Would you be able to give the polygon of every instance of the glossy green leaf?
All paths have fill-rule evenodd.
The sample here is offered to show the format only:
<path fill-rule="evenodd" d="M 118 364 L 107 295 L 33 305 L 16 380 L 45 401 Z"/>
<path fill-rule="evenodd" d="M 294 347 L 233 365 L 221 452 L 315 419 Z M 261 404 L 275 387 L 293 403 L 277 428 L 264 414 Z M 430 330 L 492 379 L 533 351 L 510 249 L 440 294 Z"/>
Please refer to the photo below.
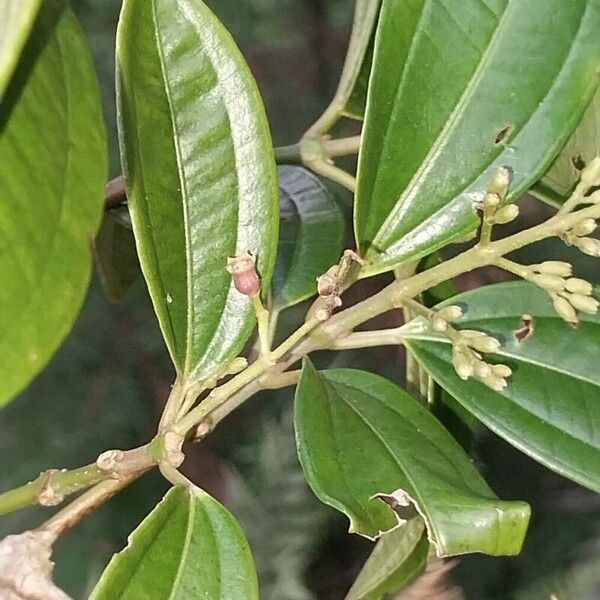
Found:
<path fill-rule="evenodd" d="M 531 284 L 516 282 L 485 287 L 457 296 L 448 302 L 466 305 L 467 312 L 457 323 L 458 327 L 488 331 L 502 341 L 502 347 L 495 359 L 510 366 L 515 371 L 504 392 L 495 392 L 476 380 L 463 381 L 456 374 L 451 363 L 451 347 L 446 338 L 433 334 L 422 321 L 406 327 L 407 344 L 437 382 L 463 406 L 489 428 L 519 449 L 556 472 L 596 491 L 600 491 L 600 440 L 597 425 L 600 420 L 600 373 L 598 369 L 597 350 L 600 344 L 600 316 L 582 315 L 579 327 L 574 329 L 557 316 L 546 293 Z M 512 333 L 521 327 L 523 314 L 534 315 L 534 332 L 522 342 L 516 341 Z"/>
<path fill-rule="evenodd" d="M 62 2 L 48 1 L 44 5 L 28 45 L 0 106 L 0 277 L 3 283 L 0 290 L 0 406 L 25 386 L 44 366 L 69 331 L 78 313 L 88 285 L 91 267 L 90 245 L 100 221 L 107 170 L 106 142 L 97 81 L 85 39 L 73 15 Z"/>
<path fill-rule="evenodd" d="M 18 62 L 19 58 L 33 25 L 41 4 L 41 0 L 0 0 L 0 101 Z"/>
<path fill-rule="evenodd" d="M 399 504 L 406 506 L 412 502 L 426 522 L 429 538 L 440 556 L 480 551 L 490 554 L 514 554 L 520 551 L 529 518 L 529 507 L 526 503 L 501 501 L 495 496 L 459 445 L 427 409 L 397 386 L 378 376 L 367 372 L 344 369 L 317 372 L 309 361 L 305 361 L 302 375 L 297 388 L 295 421 L 298 451 L 305 475 L 314 492 L 322 501 L 347 514 L 350 520 L 350 531 L 374 538 L 398 525 L 398 516 L 378 495 L 393 496 Z"/>
<path fill-rule="evenodd" d="M 117 303 L 122 301 L 134 282 L 140 277 L 141 273 L 135 242 L 128 210 L 124 205 L 105 212 L 103 220 L 93 245 L 95 263 L 98 274 L 106 294 L 111 301 Z"/>
<path fill-rule="evenodd" d="M 404 526 L 394 530 L 380 538 L 348 593 L 345 600 L 381 600 L 386 594 L 395 592 L 403 588 L 423 570 L 427 562 L 428 547 L 423 520 L 419 517 L 413 517 Z"/>
<path fill-rule="evenodd" d="M 344 215 L 332 195 L 317 177 L 302 167 L 290 166 L 281 166 L 278 170 L 279 176 L 281 220 L 277 260 L 273 280 L 273 305 L 277 310 L 297 303 L 316 294 L 316 278 L 338 261 L 342 253 L 345 234 L 345 226 Z"/>
<path fill-rule="evenodd" d="M 276 257 L 279 200 L 272 145 L 262 102 L 252 75 L 230 35 L 201 0 L 125 0 L 118 30 L 118 94 L 122 156 L 128 184 L 128 200 L 142 268 L 167 345 L 178 373 L 184 378 L 203 379 L 240 351 L 251 332 L 255 320 L 248 298 L 236 291 L 226 270 L 227 257 L 250 251 L 258 255 L 258 268 L 267 289 Z"/>
<path fill-rule="evenodd" d="M 369 263 L 362 273 L 367 275 L 389 270 L 404 262 L 424 256 L 474 230 L 478 221 L 472 204 L 480 198 L 498 166 L 510 166 L 514 174 L 509 200 L 517 199 L 543 173 L 575 128 L 595 90 L 600 59 L 600 0 L 412 0 L 404 2 L 383 0 L 377 35 L 358 171 L 355 229 L 359 248 Z"/>
<path fill-rule="evenodd" d="M 346 116 L 357 119 L 362 119 L 364 115 L 373 54 L 374 40 L 381 0 L 356 0 L 353 27 L 346 58 L 336 97 L 344 107 L 343 111 Z"/>
<path fill-rule="evenodd" d="M 176 487 L 171 489 L 166 496 L 130 536 L 128 546 L 113 557 L 92 594 L 89 600 L 251 600 L 259 598 L 257 577 L 250 549 L 240 525 L 222 505 L 202 490 L 195 488 Z"/>
<path fill-rule="evenodd" d="M 536 183 L 532 189 L 533 194 L 557 206 L 561 204 L 569 197 L 580 177 L 581 169 L 600 153 L 600 88 L 598 88 L 579 124 L 558 156 L 540 181 Z"/>

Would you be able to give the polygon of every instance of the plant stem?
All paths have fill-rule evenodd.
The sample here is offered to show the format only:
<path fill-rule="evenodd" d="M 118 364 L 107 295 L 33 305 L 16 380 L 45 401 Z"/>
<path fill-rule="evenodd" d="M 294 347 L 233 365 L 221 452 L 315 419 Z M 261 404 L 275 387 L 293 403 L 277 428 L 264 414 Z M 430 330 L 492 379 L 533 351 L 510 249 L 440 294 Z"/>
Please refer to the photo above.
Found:
<path fill-rule="evenodd" d="M 496 266 L 506 271 L 514 274 L 524 279 L 528 279 L 530 269 L 525 266 L 505 258 L 499 258 L 495 263 Z"/>
<path fill-rule="evenodd" d="M 295 143 L 295 144 L 274 148 L 275 159 L 278 164 L 302 164 L 302 160 L 301 143 Z"/>
<path fill-rule="evenodd" d="M 329 179 L 335 182 L 349 190 L 355 193 L 356 187 L 356 179 L 351 175 L 342 169 L 325 161 L 314 161 L 309 163 L 305 163 L 312 171 Z"/>
<path fill-rule="evenodd" d="M 55 505 L 59 503 L 67 496 L 88 488 L 105 480 L 126 478 L 129 473 L 140 474 L 154 466 L 156 462 L 148 452 L 149 445 L 120 453 L 121 457 L 118 464 L 119 470 L 118 476 L 113 473 L 100 469 L 96 462 L 70 471 L 46 471 L 33 481 L 23 486 L 6 492 L 0 495 L 0 515 L 9 513 L 35 504 L 48 505 Z M 48 497 L 49 501 L 45 501 L 44 497 Z"/>
<path fill-rule="evenodd" d="M 345 337 L 341 337 L 330 344 L 328 348 L 334 350 L 347 350 L 390 345 L 400 345 L 404 339 L 399 327 L 390 329 L 378 330 L 351 333 Z"/>
<path fill-rule="evenodd" d="M 142 474 L 140 471 L 125 478 L 115 479 L 110 479 L 99 483 L 57 513 L 36 530 L 36 531 L 45 533 L 49 535 L 49 542 L 52 544 L 62 535 L 76 525 L 90 513 L 128 485 Z"/>
<path fill-rule="evenodd" d="M 331 139 L 323 139 L 322 143 L 328 157 L 332 158 L 336 157 L 352 155 L 358 153 L 361 143 L 361 135 L 357 135 L 349 138 Z"/>
<path fill-rule="evenodd" d="M 0 495 L 0 516 L 35 504 L 40 504 L 40 495 L 46 489 L 50 488 L 55 492 L 56 497 L 65 496 L 87 488 L 105 479 L 106 475 L 94 463 L 69 471 L 46 471 L 33 481 L 25 485 L 6 492 Z"/>
<path fill-rule="evenodd" d="M 338 96 L 338 92 L 322 114 L 317 120 L 306 132 L 302 138 L 317 138 L 321 137 L 330 130 L 333 126 L 341 117 L 344 107 L 344 103 Z"/>
<path fill-rule="evenodd" d="M 257 318 L 258 336 L 261 355 L 266 356 L 270 354 L 270 339 L 269 328 L 270 318 L 269 311 L 264 307 L 259 293 L 258 293 L 251 296 L 252 304 Z"/>
<path fill-rule="evenodd" d="M 188 431 L 198 424 L 208 415 L 223 404 L 227 402 L 230 397 L 242 388 L 261 376 L 299 342 L 321 322 L 317 319 L 313 318 L 306 322 L 279 346 L 266 356 L 262 356 L 241 373 L 213 391 L 207 398 L 185 416 L 176 422 L 172 430 L 180 435 L 186 435 Z M 257 389 L 262 389 L 260 382 Z"/>

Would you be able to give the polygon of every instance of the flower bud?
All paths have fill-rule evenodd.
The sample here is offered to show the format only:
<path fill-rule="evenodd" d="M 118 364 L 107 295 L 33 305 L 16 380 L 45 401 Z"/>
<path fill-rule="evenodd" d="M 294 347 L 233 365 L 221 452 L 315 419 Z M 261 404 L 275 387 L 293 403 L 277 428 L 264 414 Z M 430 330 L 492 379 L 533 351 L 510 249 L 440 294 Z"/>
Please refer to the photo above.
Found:
<path fill-rule="evenodd" d="M 594 298 L 588 295 L 576 294 L 571 294 L 568 299 L 571 305 L 576 309 L 589 314 L 597 314 L 600 303 Z"/>
<path fill-rule="evenodd" d="M 491 366 L 492 373 L 495 377 L 504 378 L 504 379 L 510 377 L 512 374 L 512 369 L 504 364 L 497 364 Z"/>
<path fill-rule="evenodd" d="M 474 338 L 469 341 L 469 345 L 479 351 L 486 353 L 490 353 L 497 352 L 501 348 L 501 344 L 498 339 L 485 335 L 483 336 Z"/>
<path fill-rule="evenodd" d="M 560 261 L 545 261 L 545 262 L 531 266 L 538 272 L 544 274 L 553 275 L 563 277 L 569 277 L 572 273 L 572 265 L 566 262 Z"/>
<path fill-rule="evenodd" d="M 447 306 L 440 309 L 436 312 L 436 317 L 437 317 L 446 321 L 454 321 L 459 318 L 463 315 L 463 311 L 461 307 L 454 305 L 450 305 L 452 306 Z"/>
<path fill-rule="evenodd" d="M 466 339 L 470 339 L 474 338 L 483 337 L 488 335 L 481 331 L 475 330 L 464 329 L 459 332 L 462 337 Z"/>
<path fill-rule="evenodd" d="M 484 197 L 481 204 L 484 210 L 491 211 L 495 211 L 499 206 L 501 202 L 501 198 L 495 193 L 487 192 Z"/>
<path fill-rule="evenodd" d="M 561 277 L 555 275 L 543 274 L 534 274 L 530 276 L 530 281 L 539 286 L 547 290 L 554 291 L 562 291 L 565 286 L 565 280 Z"/>
<path fill-rule="evenodd" d="M 478 377 L 482 379 L 488 377 L 492 374 L 492 368 L 489 364 L 485 362 L 480 360 L 476 360 L 473 364 L 474 373 Z"/>
<path fill-rule="evenodd" d="M 453 357 L 453 364 L 456 371 L 458 375 L 461 379 L 466 380 L 472 376 L 474 372 L 474 368 L 472 362 L 469 357 L 466 356 L 462 353 L 456 353 Z"/>
<path fill-rule="evenodd" d="M 448 323 L 444 320 L 438 317 L 434 317 L 432 321 L 432 329 L 438 333 L 442 333 L 446 331 L 448 327 Z"/>
<path fill-rule="evenodd" d="M 248 296 L 256 295 L 260 290 L 260 279 L 255 268 L 256 258 L 249 252 L 245 253 L 227 260 L 227 271 L 232 275 L 235 288 L 241 293 Z"/>
<path fill-rule="evenodd" d="M 568 300 L 564 298 L 557 295 L 553 295 L 552 297 L 554 308 L 561 318 L 571 324 L 578 324 L 578 318 L 575 310 Z"/>
<path fill-rule="evenodd" d="M 593 287 L 591 283 L 585 280 L 578 278 L 571 278 L 566 280 L 565 285 L 566 290 L 572 293 L 577 294 L 581 294 L 586 296 L 590 296 L 593 291 Z"/>
<path fill-rule="evenodd" d="M 591 161 L 581 172 L 581 182 L 587 187 L 591 187 L 600 184 L 600 155 Z"/>
<path fill-rule="evenodd" d="M 498 168 L 488 185 L 487 191 L 491 194 L 495 194 L 502 200 L 506 197 L 511 179 L 511 172 L 506 166 Z"/>
<path fill-rule="evenodd" d="M 481 380 L 485 385 L 495 391 L 500 392 L 506 388 L 508 384 L 506 379 L 492 375 L 491 375 Z"/>
<path fill-rule="evenodd" d="M 580 237 L 582 236 L 586 236 L 594 232 L 597 227 L 597 224 L 595 220 L 590 218 L 591 219 L 586 219 L 580 223 L 574 226 L 571 231 L 575 235 Z"/>
<path fill-rule="evenodd" d="M 584 237 L 573 240 L 573 244 L 580 250 L 584 253 L 596 257 L 600 257 L 600 240 L 593 238 Z"/>
<path fill-rule="evenodd" d="M 494 222 L 498 224 L 505 224 L 510 222 L 517 218 L 519 214 L 519 206 L 511 204 L 500 209 L 495 213 L 494 218 Z"/>

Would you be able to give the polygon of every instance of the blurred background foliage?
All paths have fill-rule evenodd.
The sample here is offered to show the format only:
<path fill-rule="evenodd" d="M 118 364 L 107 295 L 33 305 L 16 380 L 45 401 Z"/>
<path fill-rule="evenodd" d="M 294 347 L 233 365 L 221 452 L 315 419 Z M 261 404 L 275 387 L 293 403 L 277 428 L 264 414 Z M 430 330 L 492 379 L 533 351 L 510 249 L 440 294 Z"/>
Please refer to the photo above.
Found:
<path fill-rule="evenodd" d="M 103 449 L 135 447 L 151 437 L 174 376 L 142 280 L 138 280 L 120 306 L 107 301 L 95 276 L 83 311 L 71 335 L 45 371 L 17 400 L 0 412 L 0 489 L 15 487 L 49 467 L 72 468 L 93 460 Z M 295 453 L 291 407 L 291 390 L 261 393 L 221 425 L 210 439 L 192 448 L 185 463 L 186 475 L 224 501 L 244 524 L 252 545 L 261 579 L 261 596 L 267 600 L 341 600 L 372 546 L 366 540 L 346 534 L 346 520 L 317 501 L 305 484 Z M 477 464 L 500 497 L 525 499 L 532 504 L 534 517 L 523 554 L 516 558 L 462 557 L 453 575 L 468 599 L 500 600 L 583 599 L 600 598 L 600 497 L 543 469 L 481 427 L 465 435 L 465 426 L 447 409 L 439 413 L 471 448 Z M 352 17 L 352 0 L 213 0 L 208 3 L 231 30 L 247 58 L 263 92 L 276 145 L 294 143 L 330 100 L 340 71 Z M 56 557 L 57 581 L 76 598 L 85 598 L 113 552 L 125 545 L 126 537 L 168 488 L 160 477 L 150 473 L 88 519 L 61 542 Z M 119 173 L 114 100 L 114 40 L 120 0 L 71 0 L 89 36 L 101 82 L 111 150 L 111 177 Z M 402 352 L 387 348 L 316 357 L 320 366 L 352 366 L 373 370 L 402 383 Z M 575 261 L 577 273 L 596 282 L 600 279 L 592 261 L 550 240 L 520 253 L 522 260 L 536 262 L 543 256 Z M 31 509 L 0 519 L 0 536 L 30 527 L 42 521 L 47 510 Z M 497 281 L 503 275 L 491 269 L 464 277 L 457 284 L 462 289 Z M 537 221 L 548 211 L 532 199 L 521 201 L 526 220 Z M 284 313 L 281 330 L 294 328 L 304 314 L 302 306 Z M 386 277 L 365 282 L 352 296 L 364 297 L 385 283 Z M 337 187 L 333 191 L 350 212 L 349 195 Z M 341 130 L 355 133 L 356 124 L 346 124 Z"/>

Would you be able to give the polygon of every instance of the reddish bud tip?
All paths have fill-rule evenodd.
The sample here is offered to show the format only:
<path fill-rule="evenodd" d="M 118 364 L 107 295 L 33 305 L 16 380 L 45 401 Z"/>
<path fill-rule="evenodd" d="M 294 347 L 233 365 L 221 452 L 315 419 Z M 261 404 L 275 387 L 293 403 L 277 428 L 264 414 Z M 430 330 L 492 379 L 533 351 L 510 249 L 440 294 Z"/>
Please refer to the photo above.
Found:
<path fill-rule="evenodd" d="M 241 293 L 245 295 L 252 296 L 259 292 L 261 283 L 256 268 L 256 257 L 249 252 L 245 253 L 227 260 L 227 270 L 232 275 L 235 288 Z"/>

